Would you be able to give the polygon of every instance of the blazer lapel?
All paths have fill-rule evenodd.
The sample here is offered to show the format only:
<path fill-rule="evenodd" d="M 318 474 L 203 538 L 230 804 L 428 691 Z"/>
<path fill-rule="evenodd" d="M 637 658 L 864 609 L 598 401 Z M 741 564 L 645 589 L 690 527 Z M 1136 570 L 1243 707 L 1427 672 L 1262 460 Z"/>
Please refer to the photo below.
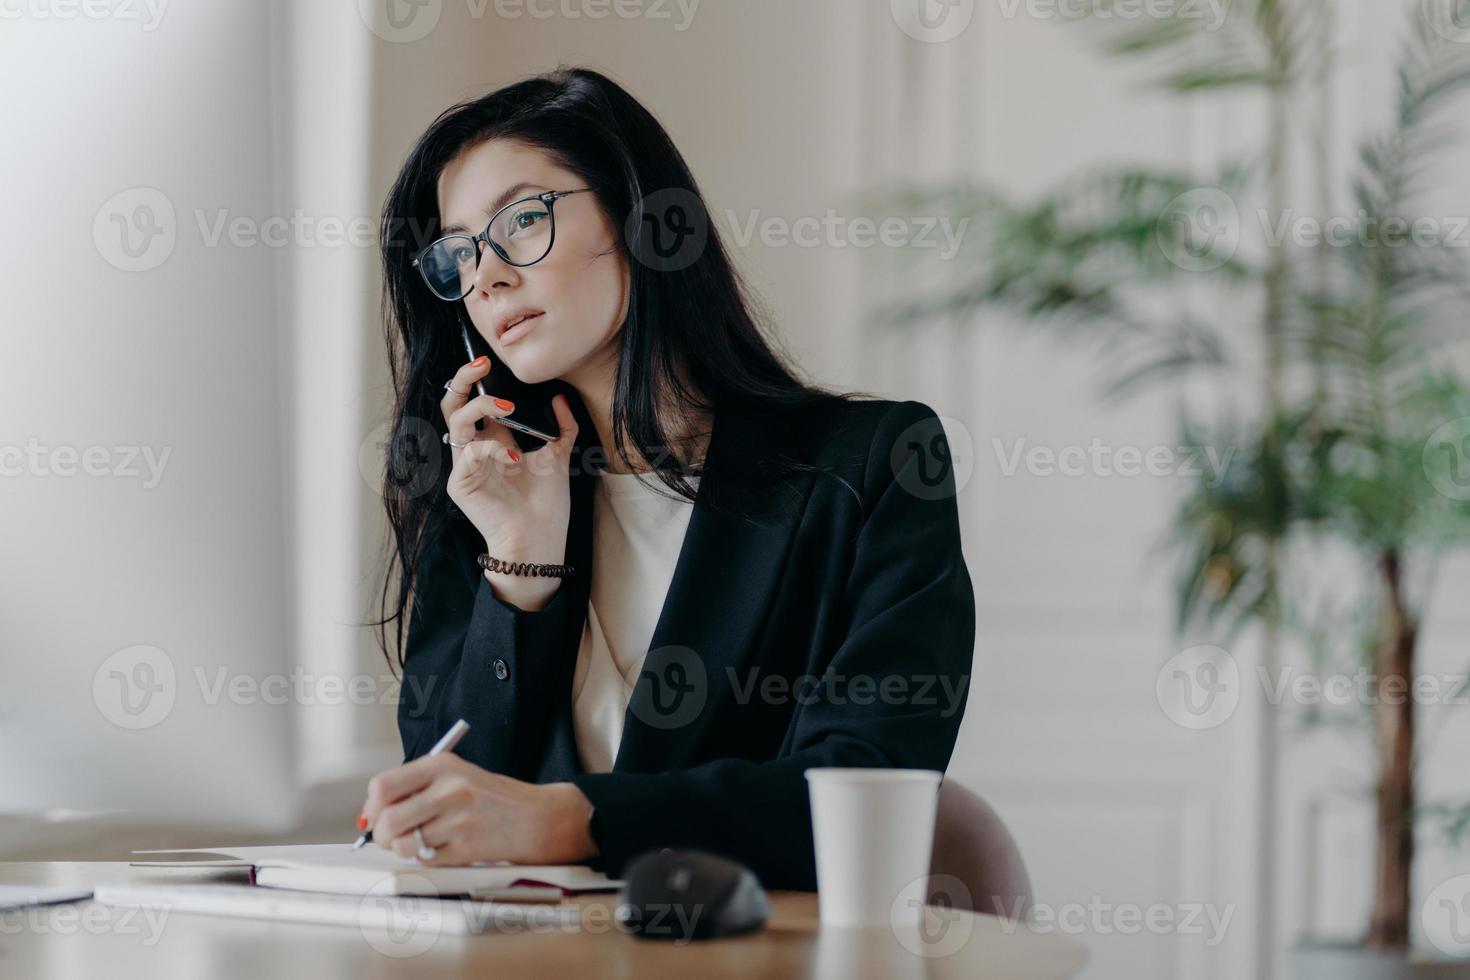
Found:
<path fill-rule="evenodd" d="M 705 467 L 673 577 L 629 706 L 614 771 L 652 772 L 681 767 L 695 755 L 703 735 L 759 637 L 759 633 L 814 480 L 806 472 L 777 482 L 760 480 L 760 460 L 765 454 L 789 450 L 791 431 L 723 410 L 714 417 Z M 730 511 L 737 504 L 746 516 Z"/>

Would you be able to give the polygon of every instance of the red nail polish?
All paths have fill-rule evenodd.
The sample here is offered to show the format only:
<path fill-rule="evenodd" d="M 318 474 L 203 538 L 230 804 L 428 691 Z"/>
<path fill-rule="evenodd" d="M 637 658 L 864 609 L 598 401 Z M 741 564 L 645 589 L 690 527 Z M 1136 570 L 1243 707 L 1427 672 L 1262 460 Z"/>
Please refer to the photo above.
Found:
<path fill-rule="evenodd" d="M 514 409 L 514 403 L 508 400 L 497 397 L 492 399 L 497 407 L 505 411 L 510 411 Z"/>
<path fill-rule="evenodd" d="M 359 830 L 366 830 L 368 826 L 368 821 L 365 815 L 360 812 L 357 818 L 357 826 Z"/>
<path fill-rule="evenodd" d="M 517 451 L 513 450 L 508 450 L 508 454 L 511 460 L 516 463 L 520 462 L 521 457 Z"/>
<path fill-rule="evenodd" d="M 481 355 L 472 362 L 472 366 L 479 367 L 484 366 L 488 361 L 488 355 Z"/>

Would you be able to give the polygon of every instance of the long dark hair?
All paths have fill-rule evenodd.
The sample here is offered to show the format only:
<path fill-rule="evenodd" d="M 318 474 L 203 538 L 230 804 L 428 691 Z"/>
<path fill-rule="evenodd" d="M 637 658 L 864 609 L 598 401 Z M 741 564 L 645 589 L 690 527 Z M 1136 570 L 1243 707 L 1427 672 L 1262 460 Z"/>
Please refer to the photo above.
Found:
<path fill-rule="evenodd" d="M 738 405 L 742 414 L 757 414 L 850 398 L 801 380 L 766 336 L 751 310 L 756 306 L 713 227 L 694 261 L 657 268 L 637 259 L 650 244 L 645 227 L 650 195 L 694 205 L 706 216 L 696 180 L 660 123 L 624 89 L 597 71 L 564 67 L 508 86 L 445 110 L 416 142 L 386 198 L 382 214 L 383 318 L 395 399 L 383 493 L 394 544 L 380 598 L 384 614 L 397 569 L 398 588 L 391 614 L 377 621 L 380 645 L 391 666 L 385 626 L 396 621 L 397 663 L 403 665 L 404 616 L 424 548 L 451 531 L 455 513 L 440 475 L 449 472 L 448 451 L 437 438 L 446 429 L 439 407 L 443 383 L 465 360 L 456 327 L 463 308 L 432 296 L 410 264 L 414 254 L 438 235 L 437 181 L 443 168 L 459 153 L 494 138 L 513 139 L 542 150 L 590 186 L 630 257 L 630 301 L 622 329 L 612 408 L 615 451 L 627 462 L 630 443 L 671 491 L 693 501 L 697 492 L 685 477 L 700 470 L 669 445 L 667 425 L 697 413 Z M 596 437 L 578 397 L 566 386 L 581 432 Z M 807 466 L 797 459 L 774 460 L 765 478 Z M 418 486 L 423 471 L 435 476 L 431 486 Z"/>

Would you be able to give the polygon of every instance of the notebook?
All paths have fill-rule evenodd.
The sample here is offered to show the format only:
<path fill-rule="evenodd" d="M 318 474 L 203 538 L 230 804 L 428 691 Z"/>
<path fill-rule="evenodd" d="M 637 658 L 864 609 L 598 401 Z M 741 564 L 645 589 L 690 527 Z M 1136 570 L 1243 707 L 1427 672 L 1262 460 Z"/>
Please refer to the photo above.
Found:
<path fill-rule="evenodd" d="M 132 854 L 208 855 L 192 860 L 133 860 L 132 866 L 208 868 L 252 867 L 254 883 L 263 886 L 344 894 L 419 895 L 442 897 L 467 895 L 478 898 L 544 897 L 548 890 L 561 895 L 618 890 L 622 883 L 583 865 L 555 865 L 539 866 L 481 862 L 465 867 L 429 867 L 376 846 L 354 849 L 351 843 L 260 846 L 231 846 L 188 849 L 136 850 Z"/>

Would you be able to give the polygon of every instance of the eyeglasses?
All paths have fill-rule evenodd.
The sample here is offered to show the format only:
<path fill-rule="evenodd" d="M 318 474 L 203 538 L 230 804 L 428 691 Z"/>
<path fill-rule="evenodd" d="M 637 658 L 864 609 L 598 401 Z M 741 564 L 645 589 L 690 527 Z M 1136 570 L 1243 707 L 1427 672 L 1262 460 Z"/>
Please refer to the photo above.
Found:
<path fill-rule="evenodd" d="M 583 188 L 571 190 L 546 192 L 512 202 L 496 212 L 481 234 L 474 236 L 459 234 L 440 238 L 421 251 L 412 261 L 433 293 L 445 301 L 460 301 L 472 291 L 481 253 L 479 243 L 483 241 L 507 264 L 517 267 L 530 266 L 544 259 L 551 249 L 555 239 L 554 203 L 560 198 L 595 189 Z"/>

